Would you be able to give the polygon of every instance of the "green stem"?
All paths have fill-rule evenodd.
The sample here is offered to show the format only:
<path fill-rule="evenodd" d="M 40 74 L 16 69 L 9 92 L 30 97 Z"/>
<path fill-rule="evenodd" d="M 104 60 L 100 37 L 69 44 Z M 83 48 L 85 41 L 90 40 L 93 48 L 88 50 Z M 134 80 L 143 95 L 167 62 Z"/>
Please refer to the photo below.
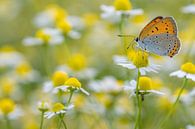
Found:
<path fill-rule="evenodd" d="M 68 129 L 67 128 L 65 121 L 63 119 L 63 115 L 62 117 L 60 113 L 59 116 L 61 120 L 62 125 L 63 123 L 64 129 Z"/>
<path fill-rule="evenodd" d="M 176 107 L 177 103 L 178 103 L 183 91 L 186 86 L 188 78 L 187 80 L 186 76 L 183 81 L 183 82 L 181 90 L 180 90 L 175 102 L 174 103 L 172 107 L 167 115 L 163 121 L 159 124 L 159 128 L 156 129 L 158 129 L 162 127 L 166 122 L 172 114 Z"/>
<path fill-rule="evenodd" d="M 136 87 L 136 97 L 138 106 L 138 110 L 137 113 L 136 120 L 134 128 L 135 129 L 139 128 L 138 129 L 140 128 L 141 112 L 141 108 L 142 104 L 140 100 L 139 93 L 139 86 L 138 88 L 139 84 L 139 79 L 141 74 L 140 73 L 139 68 L 138 70 L 137 82 Z"/>
<path fill-rule="evenodd" d="M 40 129 L 44 128 L 43 127 L 44 117 L 44 111 L 42 111 L 41 114 L 41 120 Z"/>
<path fill-rule="evenodd" d="M 3 116 L 5 117 L 5 118 L 7 129 L 12 129 L 10 121 L 8 117 L 8 115 Z"/>
<path fill-rule="evenodd" d="M 71 90 L 70 95 L 68 100 L 67 105 L 69 105 L 73 95 L 74 91 L 75 90 Z"/>
<path fill-rule="evenodd" d="M 123 34 L 123 28 L 125 20 L 125 17 L 122 13 L 121 18 L 121 20 L 119 24 L 119 28 L 120 34 Z"/>

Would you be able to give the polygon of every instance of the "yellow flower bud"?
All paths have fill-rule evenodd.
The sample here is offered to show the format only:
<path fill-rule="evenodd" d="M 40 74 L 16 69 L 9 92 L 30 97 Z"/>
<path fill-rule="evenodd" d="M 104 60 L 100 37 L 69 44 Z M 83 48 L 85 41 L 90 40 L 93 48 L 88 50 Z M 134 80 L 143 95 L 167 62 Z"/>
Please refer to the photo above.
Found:
<path fill-rule="evenodd" d="M 52 81 L 54 86 L 58 86 L 63 85 L 68 78 L 68 77 L 67 73 L 61 71 L 57 71 L 53 74 L 52 79 Z"/>
<path fill-rule="evenodd" d="M 114 2 L 114 6 L 116 10 L 123 10 L 124 11 L 133 9 L 132 8 L 132 6 L 129 0 L 115 0 Z"/>
<path fill-rule="evenodd" d="M 151 78 L 147 77 L 140 77 L 139 80 L 139 89 L 142 90 L 151 90 L 152 85 L 152 81 Z"/>
<path fill-rule="evenodd" d="M 52 108 L 53 113 L 54 112 L 58 112 L 66 108 L 65 107 L 62 103 L 55 103 Z"/>
<path fill-rule="evenodd" d="M 5 113 L 6 115 L 10 113 L 14 110 L 15 106 L 15 103 L 13 102 L 14 101 L 8 98 L 6 98 L 1 100 L 0 101 L 0 108 L 4 115 Z"/>
<path fill-rule="evenodd" d="M 67 20 L 61 19 L 63 20 L 58 21 L 56 25 L 57 27 L 58 28 L 64 32 L 66 34 L 72 30 L 72 26 Z"/>
<path fill-rule="evenodd" d="M 77 71 L 81 70 L 85 68 L 87 64 L 86 57 L 84 55 L 80 54 L 74 54 L 68 61 L 68 66 L 72 69 L 76 71 Z"/>
<path fill-rule="evenodd" d="M 181 66 L 181 70 L 187 73 L 194 74 L 195 74 L 195 65 L 190 62 L 188 62 L 186 63 Z"/>
<path fill-rule="evenodd" d="M 81 88 L 81 84 L 77 78 L 72 78 L 74 77 L 70 78 L 65 82 L 65 85 L 76 88 Z"/>

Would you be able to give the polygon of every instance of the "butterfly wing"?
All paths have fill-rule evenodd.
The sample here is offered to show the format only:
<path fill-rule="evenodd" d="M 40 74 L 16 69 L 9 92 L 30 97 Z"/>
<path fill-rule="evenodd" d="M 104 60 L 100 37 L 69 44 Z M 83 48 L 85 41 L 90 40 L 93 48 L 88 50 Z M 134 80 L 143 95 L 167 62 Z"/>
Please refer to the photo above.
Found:
<path fill-rule="evenodd" d="M 157 22 L 151 25 L 148 26 L 150 27 L 146 27 L 149 29 L 142 29 L 144 30 L 140 33 L 139 37 L 139 40 L 142 40 L 140 41 L 145 40 L 143 39 L 149 36 L 161 34 L 170 34 L 177 35 L 177 28 L 176 23 L 173 17 L 166 17 L 160 20 L 158 17 L 156 20 Z"/>
<path fill-rule="evenodd" d="M 140 43 L 139 44 L 141 47 L 143 49 L 150 52 L 163 56 L 168 56 L 172 57 L 176 54 L 177 54 L 180 49 L 180 42 L 178 38 L 173 34 L 168 34 L 170 35 L 165 34 L 161 34 L 161 35 L 154 35 L 147 37 Z M 156 37 L 158 36 L 158 38 Z"/>
<path fill-rule="evenodd" d="M 142 38 L 143 37 L 145 33 L 147 33 L 150 28 L 157 23 L 163 19 L 163 17 L 161 16 L 159 16 L 155 18 L 144 27 L 141 32 L 139 36 L 139 38 Z"/>

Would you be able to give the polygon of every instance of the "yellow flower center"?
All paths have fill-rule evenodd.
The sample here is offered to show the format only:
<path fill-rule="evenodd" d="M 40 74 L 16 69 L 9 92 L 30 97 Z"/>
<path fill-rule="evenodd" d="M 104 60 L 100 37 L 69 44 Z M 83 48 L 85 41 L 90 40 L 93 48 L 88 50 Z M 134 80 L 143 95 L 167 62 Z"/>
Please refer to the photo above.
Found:
<path fill-rule="evenodd" d="M 58 112 L 65 109 L 65 106 L 61 103 L 55 103 L 52 108 L 53 113 L 54 112 Z"/>
<path fill-rule="evenodd" d="M 114 2 L 114 6 L 116 10 L 123 10 L 124 11 L 133 9 L 132 8 L 132 6 L 129 0 L 115 0 Z"/>
<path fill-rule="evenodd" d="M 8 114 L 14 110 L 15 106 L 15 103 L 10 99 L 7 98 L 0 100 L 0 108 L 3 113 L 7 115 Z"/>
<path fill-rule="evenodd" d="M 134 16 L 132 20 L 133 20 L 134 23 L 138 24 L 142 23 L 146 20 L 146 16 L 144 15 L 138 15 Z"/>
<path fill-rule="evenodd" d="M 71 77 L 73 78 L 69 78 L 65 83 L 65 85 L 76 88 L 81 88 L 81 84 L 77 78 Z"/>
<path fill-rule="evenodd" d="M 53 16 L 56 21 L 62 20 L 62 19 L 66 18 L 68 14 L 67 13 L 65 10 L 57 5 L 49 5 L 47 8 L 48 12 Z"/>
<path fill-rule="evenodd" d="M 44 43 L 46 43 L 47 44 L 51 38 L 51 36 L 49 34 L 45 33 L 46 32 L 42 29 L 41 29 L 37 31 L 35 35 L 36 35 L 36 37 L 44 41 Z"/>
<path fill-rule="evenodd" d="M 67 73 L 61 71 L 57 71 L 53 74 L 52 79 L 52 81 L 54 86 L 58 86 L 63 85 L 68 78 L 68 77 Z"/>
<path fill-rule="evenodd" d="M 15 52 L 15 49 L 13 47 L 9 46 L 5 46 L 1 48 L 0 47 L 0 52 L 9 52 L 7 53 L 11 52 Z"/>
<path fill-rule="evenodd" d="M 195 74 L 195 65 L 190 62 L 188 62 L 186 63 L 181 66 L 181 70 L 187 73 Z"/>
<path fill-rule="evenodd" d="M 142 90 L 151 90 L 152 85 L 152 81 L 151 78 L 147 77 L 140 77 L 139 80 L 139 89 Z"/>
<path fill-rule="evenodd" d="M 81 70 L 85 68 L 87 64 L 86 57 L 84 55 L 80 54 L 75 54 L 67 61 L 69 62 L 67 62 L 69 67 L 76 71 L 77 71 Z"/>
<path fill-rule="evenodd" d="M 127 56 L 128 60 L 132 61 L 135 54 L 135 51 L 133 50 L 129 50 L 131 51 L 127 51 Z"/>
<path fill-rule="evenodd" d="M 148 66 L 148 53 L 142 51 L 139 51 L 135 52 L 135 53 L 133 57 L 133 60 L 132 61 L 134 65 L 138 68 L 144 67 Z"/>
<path fill-rule="evenodd" d="M 14 83 L 15 85 L 14 81 L 10 80 L 6 78 L 7 79 L 3 79 L 1 84 L 2 86 L 2 90 L 4 94 L 9 95 L 13 92 L 14 88 Z"/>
<path fill-rule="evenodd" d="M 30 122 L 24 123 L 26 124 L 24 129 L 39 129 L 39 127 L 36 122 L 31 120 Z"/>
<path fill-rule="evenodd" d="M 72 26 L 67 20 L 63 19 L 59 21 L 56 23 L 57 28 L 58 28 L 64 32 L 66 34 L 72 30 Z"/>
<path fill-rule="evenodd" d="M 95 24 L 97 22 L 98 18 L 99 17 L 95 14 L 91 13 L 88 13 L 84 15 L 84 21 L 87 26 L 91 26 Z"/>
<path fill-rule="evenodd" d="M 31 73 L 31 69 L 32 70 L 30 65 L 27 63 L 25 62 L 20 64 L 16 67 L 16 71 L 19 75 L 24 76 L 28 74 L 30 71 Z"/>

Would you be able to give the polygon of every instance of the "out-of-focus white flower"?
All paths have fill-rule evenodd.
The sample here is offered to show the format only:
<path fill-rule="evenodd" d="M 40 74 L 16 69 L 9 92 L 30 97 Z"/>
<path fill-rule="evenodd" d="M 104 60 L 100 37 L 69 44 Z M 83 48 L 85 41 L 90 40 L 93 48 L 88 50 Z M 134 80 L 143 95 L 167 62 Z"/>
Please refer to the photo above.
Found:
<path fill-rule="evenodd" d="M 139 69 L 139 70 L 141 74 L 141 75 L 145 75 L 147 71 L 148 72 L 153 72 L 157 73 L 157 69 L 158 70 L 160 66 L 155 64 L 151 64 L 147 65 L 144 67 L 137 68 L 137 66 L 133 64 L 134 63 L 129 60 L 128 59 L 127 57 L 123 56 L 114 56 L 113 59 L 115 64 L 116 64 L 129 69 Z"/>
<path fill-rule="evenodd" d="M 18 119 L 18 118 L 23 116 L 24 114 L 24 112 L 22 108 L 18 106 L 16 106 L 13 112 L 12 112 L 7 116 L 11 119 Z"/>
<path fill-rule="evenodd" d="M 41 29 L 36 32 L 36 36 L 34 37 L 28 37 L 23 40 L 23 44 L 27 46 L 38 45 L 46 44 L 51 45 L 61 44 L 64 40 L 64 38 L 61 32 L 62 31 L 57 30 L 59 29 L 49 28 L 45 28 Z"/>
<path fill-rule="evenodd" d="M 177 76 L 178 78 L 182 78 L 187 77 L 185 78 L 190 79 L 194 81 L 195 81 L 195 65 L 189 62 L 188 62 L 184 64 L 183 64 L 180 69 L 182 69 L 171 73 L 170 76 Z"/>
<path fill-rule="evenodd" d="M 53 106 L 52 111 L 49 111 L 45 113 L 45 118 L 49 119 L 56 115 L 60 114 L 64 114 L 68 111 L 72 109 L 73 109 L 74 105 L 71 104 L 67 106 L 62 105 L 64 104 L 59 103 L 55 103 Z"/>
<path fill-rule="evenodd" d="M 105 77 L 101 80 L 96 81 L 94 80 L 95 81 L 90 81 L 88 85 L 90 89 L 96 92 L 119 92 L 121 91 L 123 87 L 122 86 L 115 78 L 111 76 L 106 76 L 108 77 Z"/>
<path fill-rule="evenodd" d="M 181 99 L 180 99 L 183 103 L 187 105 L 191 105 L 195 100 L 194 101 L 195 93 L 195 88 L 193 89 L 189 92 L 188 92 L 184 90 L 181 96 Z M 175 99 L 176 99 L 176 98 L 175 97 Z"/>
<path fill-rule="evenodd" d="M 132 16 L 139 15 L 143 14 L 143 10 L 142 9 L 138 9 L 126 10 L 125 11 L 121 10 L 116 10 L 114 6 L 101 5 L 100 7 L 103 12 L 101 15 L 102 18 L 108 21 L 113 23 L 117 23 L 121 21 L 122 14 L 123 15 L 127 17 Z"/>
<path fill-rule="evenodd" d="M 191 125 L 187 125 L 186 128 L 187 129 L 195 129 L 195 126 Z"/>
<path fill-rule="evenodd" d="M 31 68 L 31 67 L 27 62 L 23 61 L 24 62 L 21 62 L 16 66 L 14 71 L 12 72 L 11 73 L 12 77 L 18 82 L 23 83 L 30 82 L 34 82 L 39 81 L 40 77 L 40 73 L 39 75 L 38 71 L 35 70 Z"/>
<path fill-rule="evenodd" d="M 16 51 L 12 48 L 8 46 L 7 46 L 0 48 L 0 67 L 4 67 L 8 66 L 6 67 L 11 67 L 15 66 L 20 63 L 20 62 L 24 60 L 24 58 L 22 54 Z"/>
<path fill-rule="evenodd" d="M 194 14 L 195 12 L 195 4 L 191 4 L 189 5 L 185 6 L 180 10 L 184 13 L 190 13 Z"/>
<path fill-rule="evenodd" d="M 90 80 L 94 78 L 95 77 L 97 73 L 96 69 L 87 67 L 87 68 L 82 69 L 78 71 L 76 71 L 72 69 L 66 65 L 60 65 L 62 66 L 58 66 L 57 69 L 58 70 L 67 72 L 68 74 L 78 78 L 81 79 L 90 79 Z"/>

